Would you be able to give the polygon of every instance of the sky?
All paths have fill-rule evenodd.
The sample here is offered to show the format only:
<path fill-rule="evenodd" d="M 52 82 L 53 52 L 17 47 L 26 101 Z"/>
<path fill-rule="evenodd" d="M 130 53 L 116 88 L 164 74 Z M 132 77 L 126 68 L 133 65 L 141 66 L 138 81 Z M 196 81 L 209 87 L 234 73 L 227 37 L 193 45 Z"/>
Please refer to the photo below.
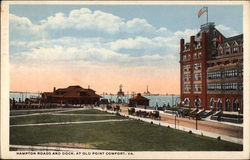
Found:
<path fill-rule="evenodd" d="M 196 34 L 199 30 L 200 26 L 206 22 L 206 16 L 205 14 L 198 18 L 198 11 L 204 6 L 198 5 L 10 5 L 9 25 L 10 49 L 10 91 L 39 92 L 52 91 L 53 87 L 60 88 L 64 88 L 71 85 L 79 85 L 86 89 L 89 86 L 100 94 L 104 92 L 111 93 L 117 93 L 120 84 L 123 84 L 123 89 L 126 93 L 137 92 L 145 92 L 147 84 L 151 93 L 170 94 L 180 94 L 179 45 L 180 37 L 188 41 L 190 36 Z M 215 22 L 216 28 L 227 37 L 243 33 L 242 5 L 208 5 L 208 15 L 209 22 Z"/>

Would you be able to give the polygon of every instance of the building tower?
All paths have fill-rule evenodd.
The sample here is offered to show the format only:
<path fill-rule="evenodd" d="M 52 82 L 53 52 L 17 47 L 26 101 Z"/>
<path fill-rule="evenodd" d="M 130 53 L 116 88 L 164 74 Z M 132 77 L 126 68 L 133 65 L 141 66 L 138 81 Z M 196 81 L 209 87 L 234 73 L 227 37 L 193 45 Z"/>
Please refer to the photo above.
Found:
<path fill-rule="evenodd" d="M 206 109 L 217 109 L 232 111 L 232 101 L 234 101 L 231 94 L 238 96 L 237 102 L 242 101 L 242 97 L 243 91 L 240 89 L 242 85 L 242 77 L 238 75 L 243 72 L 241 67 L 243 60 L 240 44 L 241 46 L 242 42 L 242 36 L 226 38 L 216 29 L 214 23 L 209 22 L 201 26 L 200 31 L 194 36 L 190 36 L 190 42 L 185 43 L 184 39 L 180 39 L 180 74 L 181 102 L 181 107 L 193 108 Z M 212 69 L 211 67 L 216 68 L 220 68 L 220 72 L 217 72 L 219 79 L 219 83 L 215 83 L 211 80 L 212 74 L 214 74 L 216 69 Z M 239 91 L 228 95 L 226 94 L 225 90 L 233 90 L 232 87 L 229 89 L 228 85 L 233 85 L 237 86 L 233 89 Z M 237 76 L 233 79 L 226 76 L 227 72 L 236 72 L 237 69 Z M 238 50 L 235 48 L 235 54 L 232 53 L 233 50 L 232 45 L 237 43 Z M 224 50 L 222 54 L 221 51 L 223 47 L 230 48 L 228 53 Z M 215 84 L 217 88 L 214 90 L 217 92 L 211 92 L 211 89 Z M 211 106 L 211 99 L 212 97 L 215 105 Z M 233 67 L 231 70 L 229 66 L 239 66 L 237 67 Z M 226 56 L 234 59 L 229 60 Z M 228 40 L 230 44 L 225 44 Z M 236 55 L 236 50 L 239 51 Z M 227 80 L 225 82 L 225 76 Z M 239 104 L 234 106 L 240 106 Z"/>

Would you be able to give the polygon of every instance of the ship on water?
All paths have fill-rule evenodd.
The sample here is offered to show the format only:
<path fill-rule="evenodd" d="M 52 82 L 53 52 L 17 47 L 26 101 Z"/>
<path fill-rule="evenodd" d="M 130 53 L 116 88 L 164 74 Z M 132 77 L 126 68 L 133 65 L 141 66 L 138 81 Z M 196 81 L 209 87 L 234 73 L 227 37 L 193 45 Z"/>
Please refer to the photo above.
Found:
<path fill-rule="evenodd" d="M 145 96 L 159 96 L 161 94 L 154 94 L 150 93 L 148 89 L 148 84 L 146 90 L 143 94 Z"/>

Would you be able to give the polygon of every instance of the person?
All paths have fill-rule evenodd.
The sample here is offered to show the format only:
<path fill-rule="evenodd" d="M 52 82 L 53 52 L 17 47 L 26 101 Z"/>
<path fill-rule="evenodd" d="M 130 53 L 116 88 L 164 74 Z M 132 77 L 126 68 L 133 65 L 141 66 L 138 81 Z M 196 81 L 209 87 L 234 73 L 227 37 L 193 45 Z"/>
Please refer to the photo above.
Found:
<path fill-rule="evenodd" d="M 170 108 L 170 104 L 168 102 L 167 108 L 169 109 Z"/>
<path fill-rule="evenodd" d="M 147 106 L 145 104 L 144 107 L 145 111 L 147 108 Z"/>

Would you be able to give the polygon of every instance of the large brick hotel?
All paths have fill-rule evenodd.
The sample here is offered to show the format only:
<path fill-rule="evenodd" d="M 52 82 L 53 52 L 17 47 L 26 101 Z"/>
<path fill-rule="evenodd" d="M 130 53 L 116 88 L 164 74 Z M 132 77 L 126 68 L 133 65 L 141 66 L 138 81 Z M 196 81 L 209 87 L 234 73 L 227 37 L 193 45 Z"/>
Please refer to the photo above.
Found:
<path fill-rule="evenodd" d="M 180 39 L 180 57 L 181 91 L 181 107 L 192 108 L 196 108 L 210 110 L 219 110 L 232 112 L 236 112 L 238 111 L 242 113 L 243 109 L 243 38 L 243 34 L 230 37 L 226 37 L 216 29 L 214 23 L 209 22 L 201 26 L 200 31 L 195 35 L 190 37 L 190 42 L 185 43 L 184 39 Z"/>

